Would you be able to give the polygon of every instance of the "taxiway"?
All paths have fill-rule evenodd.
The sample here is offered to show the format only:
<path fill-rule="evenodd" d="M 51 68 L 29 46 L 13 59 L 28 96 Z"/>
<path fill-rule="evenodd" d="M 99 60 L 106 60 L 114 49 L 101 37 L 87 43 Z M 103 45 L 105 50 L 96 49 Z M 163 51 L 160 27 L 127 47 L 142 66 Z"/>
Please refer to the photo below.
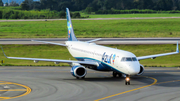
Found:
<path fill-rule="evenodd" d="M 179 44 L 180 42 L 180 38 L 102 38 L 102 39 L 94 43 L 99 44 L 176 44 L 178 40 Z M 23 39 L 0 39 L 0 44 L 44 44 L 46 43 L 34 42 L 30 40 L 34 40 L 47 41 L 57 43 L 63 43 L 68 40 L 66 39 L 68 38 L 34 38 L 30 39 L 26 38 L 21 38 Z M 78 38 L 78 40 L 82 41 L 86 41 L 93 40 L 93 38 Z"/>
<path fill-rule="evenodd" d="M 180 70 L 179 68 L 146 68 L 145 73 L 141 76 L 135 76 L 131 77 L 131 85 L 124 85 L 124 78 L 113 78 L 110 72 L 99 72 L 91 70 L 88 70 L 88 73 L 85 79 L 76 80 L 70 73 L 70 67 L 0 67 L 0 96 L 0 100 L 13 101 L 73 101 L 129 101 L 170 101 L 168 100 L 175 101 L 180 101 Z M 26 87 L 19 86 L 14 84 L 18 84 L 26 86 Z M 4 88 L 4 86 L 8 86 L 10 88 Z M 21 89 L 25 89 L 22 91 L 17 91 Z M 16 88 L 16 91 L 11 90 Z"/>

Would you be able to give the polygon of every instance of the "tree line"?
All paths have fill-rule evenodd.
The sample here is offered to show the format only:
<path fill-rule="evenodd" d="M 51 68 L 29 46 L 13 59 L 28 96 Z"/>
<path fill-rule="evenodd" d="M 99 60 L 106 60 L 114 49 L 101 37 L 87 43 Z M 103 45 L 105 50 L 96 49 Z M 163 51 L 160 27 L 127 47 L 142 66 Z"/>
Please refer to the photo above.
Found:
<path fill-rule="evenodd" d="M 47 9 L 59 11 L 63 10 L 67 7 L 73 11 L 79 11 L 84 10 L 88 7 L 91 7 L 92 9 L 92 11 L 105 10 L 109 10 L 113 9 L 120 10 L 140 9 L 144 9 L 161 10 L 166 10 L 164 11 L 171 10 L 180 10 L 180 0 L 40 0 L 40 2 L 31 0 L 26 0 L 22 3 L 28 5 L 27 8 L 28 9 Z"/>
<path fill-rule="evenodd" d="M 25 10 L 21 10 L 21 8 L 19 7 L 10 7 L 6 8 L 4 7 L 0 7 L 0 19 L 51 19 L 62 18 L 66 18 L 66 14 L 65 11 L 59 11 L 61 12 L 56 11 L 44 10 L 37 11 L 39 10 L 31 10 L 29 11 Z M 79 12 L 69 12 L 71 13 L 71 17 L 74 18 L 82 18 Z"/>
<path fill-rule="evenodd" d="M 20 5 L 14 1 L 8 4 L 7 3 L 4 5 L 9 7 L 0 7 L 0 18 L 7 19 L 42 19 L 47 18 L 45 19 L 52 18 L 65 18 L 66 15 L 65 10 L 67 7 L 71 10 L 69 11 L 75 11 L 71 14 L 73 18 L 82 18 L 79 12 L 76 11 L 82 11 L 86 13 L 95 14 L 121 14 L 142 13 L 180 13 L 180 0 L 42 0 L 38 1 L 28 0 L 24 0 Z M 2 0 L 0 0 L 0 6 L 4 6 Z"/>
<path fill-rule="evenodd" d="M 19 5 L 25 10 L 33 10 L 31 9 L 38 10 L 46 9 L 60 11 L 65 10 L 66 6 L 67 7 L 72 11 L 80 11 L 88 9 L 92 11 L 93 12 L 100 10 L 122 10 L 139 9 L 143 9 L 160 10 L 166 11 L 173 10 L 180 10 L 180 0 L 43 0 L 37 1 L 29 0 L 25 0 Z M 2 0 L 0 0 L 0 5 L 2 5 Z M 14 3 L 13 5 L 15 5 Z M 92 9 L 89 9 L 90 8 Z"/>

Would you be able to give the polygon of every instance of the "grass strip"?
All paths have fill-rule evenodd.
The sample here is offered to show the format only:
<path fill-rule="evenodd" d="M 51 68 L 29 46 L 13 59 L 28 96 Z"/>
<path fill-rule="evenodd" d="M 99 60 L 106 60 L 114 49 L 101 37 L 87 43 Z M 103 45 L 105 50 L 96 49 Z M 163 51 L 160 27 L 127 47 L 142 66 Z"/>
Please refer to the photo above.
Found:
<path fill-rule="evenodd" d="M 7 56 L 16 57 L 24 57 L 37 58 L 56 59 L 75 60 L 69 53 L 66 47 L 51 45 L 2 45 L 3 48 Z M 156 54 L 162 53 L 173 52 L 176 50 L 176 45 L 175 45 L 169 44 L 171 45 L 108 45 L 106 46 L 111 47 L 129 51 L 134 53 L 137 56 L 142 56 Z M 173 55 L 161 57 L 159 57 L 153 60 L 149 59 L 143 60 L 140 61 L 141 64 L 147 67 L 180 67 L 180 61 L 179 63 L 180 58 L 180 54 L 176 54 L 178 55 Z M 52 62 L 43 62 L 41 61 L 37 63 L 35 63 L 32 61 L 24 60 L 20 60 L 6 59 L 1 50 L 0 55 L 0 60 L 4 60 L 6 62 L 2 65 L 7 66 L 67 66 L 69 65 L 65 63 L 61 63 L 57 65 L 56 65 Z"/>
<path fill-rule="evenodd" d="M 82 38 L 90 37 L 94 38 L 101 37 L 106 37 L 104 38 L 112 37 L 116 38 L 123 37 L 180 37 L 180 27 L 179 29 L 180 23 L 180 19 L 126 19 L 128 20 L 122 19 L 124 20 L 73 20 L 74 31 L 77 37 Z M 67 29 L 66 20 L 63 20 L 59 21 L 37 21 L 17 22 L 1 22 L 0 25 L 0 38 L 66 38 L 67 36 Z"/>
<path fill-rule="evenodd" d="M 146 14 L 89 14 L 81 13 L 81 16 L 89 16 L 89 18 L 129 18 L 144 17 L 180 17 L 180 14 L 178 13 L 168 14 L 170 13 L 160 13 Z"/>

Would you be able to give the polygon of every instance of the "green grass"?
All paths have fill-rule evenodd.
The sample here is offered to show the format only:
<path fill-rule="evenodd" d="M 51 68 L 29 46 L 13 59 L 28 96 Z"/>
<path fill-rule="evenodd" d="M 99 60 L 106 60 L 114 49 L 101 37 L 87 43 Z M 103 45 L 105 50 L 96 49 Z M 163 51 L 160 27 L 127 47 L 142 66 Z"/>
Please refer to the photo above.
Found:
<path fill-rule="evenodd" d="M 74 31 L 77 37 L 93 37 L 91 38 L 100 37 L 117 37 L 115 38 L 122 37 L 180 37 L 180 19 L 139 19 L 137 20 L 130 19 L 126 20 L 75 20 L 71 21 L 73 22 Z M 0 38 L 66 38 L 67 36 L 67 29 L 66 20 L 63 20 L 59 21 L 37 21 L 17 22 L 1 22 L 0 25 Z"/>
<path fill-rule="evenodd" d="M 170 13 L 161 13 L 157 14 L 159 13 L 151 14 L 89 14 L 81 13 L 81 16 L 89 16 L 89 18 L 128 18 L 143 17 L 180 17 L 180 13 L 168 14 Z"/>
<path fill-rule="evenodd" d="M 66 48 L 66 47 L 57 46 L 51 45 L 2 45 L 3 48 L 7 56 L 22 57 L 40 58 L 57 59 L 65 59 L 69 60 L 70 59 L 74 59 L 68 52 Z M 12 65 L 41 65 L 39 66 L 44 65 L 56 65 L 52 62 L 42 62 L 34 63 L 33 61 L 23 60 L 6 59 L 3 55 L 2 51 L 1 54 L 0 59 L 5 61 L 5 64 Z M 64 63 L 60 64 L 63 65 L 64 65 Z M 67 65 L 66 63 L 65 65 Z"/>
<path fill-rule="evenodd" d="M 38 58 L 57 59 L 63 59 L 70 60 L 68 59 L 74 60 L 74 59 L 69 53 L 65 47 L 58 46 L 52 45 L 2 45 L 7 56 L 18 57 L 23 57 Z M 173 52 L 176 50 L 176 45 L 107 45 L 110 47 L 116 48 L 129 51 L 134 53 L 137 56 L 142 56 L 156 54 L 162 53 Z M 173 55 L 161 57 L 159 57 L 153 60 L 149 59 L 145 60 L 141 60 L 140 63 L 145 66 L 149 66 L 160 67 L 160 66 L 165 67 L 163 66 L 170 67 L 180 67 L 180 61 L 179 63 L 180 58 L 180 54 L 176 54 L 178 55 Z M 0 53 L 0 60 L 4 60 L 5 62 L 4 66 L 5 65 L 29 65 L 27 66 L 34 65 L 39 65 L 39 66 L 44 65 L 59 66 L 57 65 L 56 65 L 52 62 L 43 62 L 41 61 L 37 63 L 32 62 L 34 61 L 22 60 L 18 60 L 6 59 L 4 56 L 2 50 Z M 61 63 L 60 62 L 60 66 L 64 65 L 68 65 L 69 64 Z"/>

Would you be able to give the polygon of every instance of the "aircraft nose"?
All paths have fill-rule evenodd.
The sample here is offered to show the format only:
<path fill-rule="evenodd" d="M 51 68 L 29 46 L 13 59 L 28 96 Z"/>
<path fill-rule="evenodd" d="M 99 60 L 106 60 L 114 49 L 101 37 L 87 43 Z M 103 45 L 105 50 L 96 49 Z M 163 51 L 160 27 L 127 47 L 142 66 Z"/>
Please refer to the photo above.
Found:
<path fill-rule="evenodd" d="M 129 75 L 134 75 L 138 74 L 140 70 L 140 66 L 136 64 L 129 64 L 131 65 L 127 65 L 127 67 Z"/>

